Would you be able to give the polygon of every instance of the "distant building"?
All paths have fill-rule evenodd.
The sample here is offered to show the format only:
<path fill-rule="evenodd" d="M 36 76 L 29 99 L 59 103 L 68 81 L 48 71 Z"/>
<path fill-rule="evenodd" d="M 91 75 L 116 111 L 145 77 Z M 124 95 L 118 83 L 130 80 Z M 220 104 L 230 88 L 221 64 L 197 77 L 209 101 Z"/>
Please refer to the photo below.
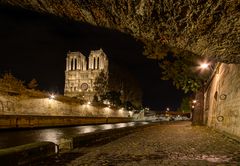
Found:
<path fill-rule="evenodd" d="M 98 76 L 101 71 L 108 73 L 108 59 L 106 55 L 101 48 L 100 50 L 95 50 L 90 52 L 90 54 L 87 61 L 86 57 L 81 53 L 79 52 L 68 52 L 67 55 L 66 61 L 65 82 L 64 94 L 65 96 L 74 97 L 82 97 L 88 101 L 92 101 L 93 97 L 95 93 L 93 88 L 96 77 Z"/>

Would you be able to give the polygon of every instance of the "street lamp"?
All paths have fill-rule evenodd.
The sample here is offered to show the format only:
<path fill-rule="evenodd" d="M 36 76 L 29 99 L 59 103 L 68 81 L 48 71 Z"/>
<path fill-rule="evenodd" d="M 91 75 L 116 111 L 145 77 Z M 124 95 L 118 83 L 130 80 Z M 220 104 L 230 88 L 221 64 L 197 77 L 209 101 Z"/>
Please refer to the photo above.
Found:
<path fill-rule="evenodd" d="M 209 68 L 209 64 L 205 62 L 200 64 L 200 68 L 204 70 Z"/>
<path fill-rule="evenodd" d="M 213 70 L 213 68 L 212 63 L 208 62 L 202 62 L 199 64 L 199 68 L 202 70 L 209 70 L 209 68 L 212 72 Z"/>

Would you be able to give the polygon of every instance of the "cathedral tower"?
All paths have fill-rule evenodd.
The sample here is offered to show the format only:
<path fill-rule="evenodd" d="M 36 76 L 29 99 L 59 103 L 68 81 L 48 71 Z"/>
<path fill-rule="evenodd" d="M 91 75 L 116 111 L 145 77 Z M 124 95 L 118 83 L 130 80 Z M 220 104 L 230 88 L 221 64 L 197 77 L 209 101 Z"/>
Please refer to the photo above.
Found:
<path fill-rule="evenodd" d="M 69 52 L 67 55 L 66 61 L 65 82 L 64 96 L 75 97 L 84 97 L 84 99 L 88 101 L 92 101 L 93 97 L 95 94 L 93 87 L 96 78 L 102 70 L 103 71 L 108 74 L 108 60 L 106 55 L 103 51 L 102 49 L 98 50 L 90 51 L 89 60 L 87 63 L 86 58 L 82 53 L 78 52 Z"/>

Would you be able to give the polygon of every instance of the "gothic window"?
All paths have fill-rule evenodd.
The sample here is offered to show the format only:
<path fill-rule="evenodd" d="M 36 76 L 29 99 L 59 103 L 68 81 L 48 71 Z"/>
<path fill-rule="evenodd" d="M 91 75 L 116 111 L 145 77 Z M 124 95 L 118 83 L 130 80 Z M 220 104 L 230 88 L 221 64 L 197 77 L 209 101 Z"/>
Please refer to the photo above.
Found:
<path fill-rule="evenodd" d="M 97 69 L 99 69 L 99 56 L 97 59 Z"/>
<path fill-rule="evenodd" d="M 94 70 L 96 67 L 96 60 L 94 56 L 93 67 Z"/>
<path fill-rule="evenodd" d="M 73 59 L 71 59 L 71 70 L 73 70 L 73 66 L 74 62 L 73 64 Z"/>
<path fill-rule="evenodd" d="M 74 65 L 76 71 L 77 67 L 77 59 L 75 59 L 75 67 Z"/>

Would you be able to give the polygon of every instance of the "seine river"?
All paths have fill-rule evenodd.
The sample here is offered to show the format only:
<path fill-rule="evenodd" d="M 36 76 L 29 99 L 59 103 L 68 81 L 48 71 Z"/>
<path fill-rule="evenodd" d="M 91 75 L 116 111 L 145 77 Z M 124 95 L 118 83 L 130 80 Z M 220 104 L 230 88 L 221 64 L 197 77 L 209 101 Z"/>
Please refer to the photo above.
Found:
<path fill-rule="evenodd" d="M 4 148 L 25 144 L 40 141 L 50 141 L 59 144 L 60 139 L 62 138 L 74 136 L 85 133 L 93 132 L 103 130 L 113 129 L 127 127 L 132 126 L 136 126 L 148 124 L 148 122 L 130 122 L 126 123 L 107 124 L 95 125 L 88 125 L 82 126 L 66 127 L 52 128 L 36 129 L 16 130 L 0 130 L 0 148 Z"/>

